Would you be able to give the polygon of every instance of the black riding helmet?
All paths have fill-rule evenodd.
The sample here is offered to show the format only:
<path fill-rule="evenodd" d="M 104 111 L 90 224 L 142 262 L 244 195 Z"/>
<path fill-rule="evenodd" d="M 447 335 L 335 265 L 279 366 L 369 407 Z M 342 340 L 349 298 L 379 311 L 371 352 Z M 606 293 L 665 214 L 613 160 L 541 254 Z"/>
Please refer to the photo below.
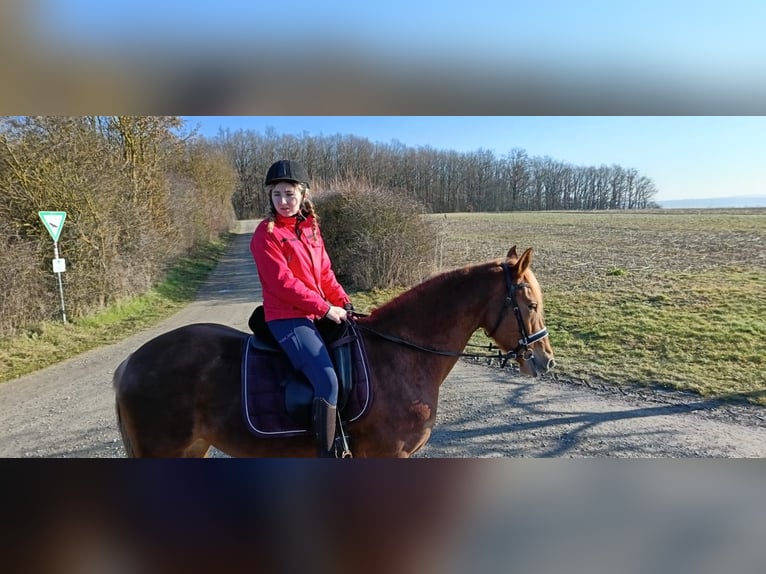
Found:
<path fill-rule="evenodd" d="M 287 181 L 297 183 L 302 183 L 310 187 L 308 174 L 305 168 L 300 163 L 289 160 L 279 160 L 271 165 L 266 175 L 264 185 L 269 185 L 281 181 Z"/>

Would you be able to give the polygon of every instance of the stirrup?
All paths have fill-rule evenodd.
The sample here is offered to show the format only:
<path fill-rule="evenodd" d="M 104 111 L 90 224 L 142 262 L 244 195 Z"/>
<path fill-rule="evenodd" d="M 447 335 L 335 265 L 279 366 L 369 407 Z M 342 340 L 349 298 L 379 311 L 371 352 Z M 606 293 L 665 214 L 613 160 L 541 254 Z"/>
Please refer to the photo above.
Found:
<path fill-rule="evenodd" d="M 340 409 L 337 412 L 337 430 L 334 442 L 334 448 L 337 458 L 353 458 L 353 455 L 349 447 L 348 438 L 343 428 L 340 413 Z"/>

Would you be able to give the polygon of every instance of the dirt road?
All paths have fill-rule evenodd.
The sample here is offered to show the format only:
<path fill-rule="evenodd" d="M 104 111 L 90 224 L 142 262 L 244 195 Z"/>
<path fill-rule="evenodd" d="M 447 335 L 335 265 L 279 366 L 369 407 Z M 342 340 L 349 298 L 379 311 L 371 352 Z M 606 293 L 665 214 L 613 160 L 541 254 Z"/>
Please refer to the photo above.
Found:
<path fill-rule="evenodd" d="M 430 457 L 766 457 L 766 409 L 728 405 L 676 393 L 632 392 L 593 388 L 551 378 L 534 380 L 516 376 L 510 371 L 460 361 L 442 386 L 437 422 L 431 440 L 417 456 Z M 115 368 L 128 354 L 155 335 L 192 322 L 218 322 L 246 331 L 249 314 L 261 296 L 248 245 L 253 222 L 240 222 L 239 232 L 225 257 L 201 290 L 197 301 L 161 324 L 121 342 L 92 351 L 30 375 L 0 385 L 0 457 L 121 457 L 125 454 L 116 428 L 111 380 Z"/>

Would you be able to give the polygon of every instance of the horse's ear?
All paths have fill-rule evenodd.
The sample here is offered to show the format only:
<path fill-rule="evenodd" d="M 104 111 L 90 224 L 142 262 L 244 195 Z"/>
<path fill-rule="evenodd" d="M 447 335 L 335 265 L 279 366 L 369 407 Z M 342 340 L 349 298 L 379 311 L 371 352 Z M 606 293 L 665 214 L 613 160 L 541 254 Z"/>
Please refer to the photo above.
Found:
<path fill-rule="evenodd" d="M 517 276 L 521 276 L 527 269 L 531 265 L 533 252 L 532 248 L 528 248 L 518 259 L 518 260 L 512 263 L 515 268 Z"/>
<path fill-rule="evenodd" d="M 516 252 L 516 247 L 514 244 L 508 252 L 506 257 L 511 260 L 511 263 L 514 264 L 518 258 L 517 251 Z"/>

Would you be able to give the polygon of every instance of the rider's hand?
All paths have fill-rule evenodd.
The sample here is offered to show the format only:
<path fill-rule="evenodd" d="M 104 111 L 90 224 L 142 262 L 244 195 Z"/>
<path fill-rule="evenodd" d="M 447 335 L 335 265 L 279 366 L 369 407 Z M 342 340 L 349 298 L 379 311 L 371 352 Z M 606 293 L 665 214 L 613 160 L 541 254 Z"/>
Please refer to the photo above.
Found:
<path fill-rule="evenodd" d="M 347 319 L 348 315 L 347 311 L 342 308 L 337 306 L 331 305 L 326 314 L 324 318 L 327 318 L 338 324 Z"/>

